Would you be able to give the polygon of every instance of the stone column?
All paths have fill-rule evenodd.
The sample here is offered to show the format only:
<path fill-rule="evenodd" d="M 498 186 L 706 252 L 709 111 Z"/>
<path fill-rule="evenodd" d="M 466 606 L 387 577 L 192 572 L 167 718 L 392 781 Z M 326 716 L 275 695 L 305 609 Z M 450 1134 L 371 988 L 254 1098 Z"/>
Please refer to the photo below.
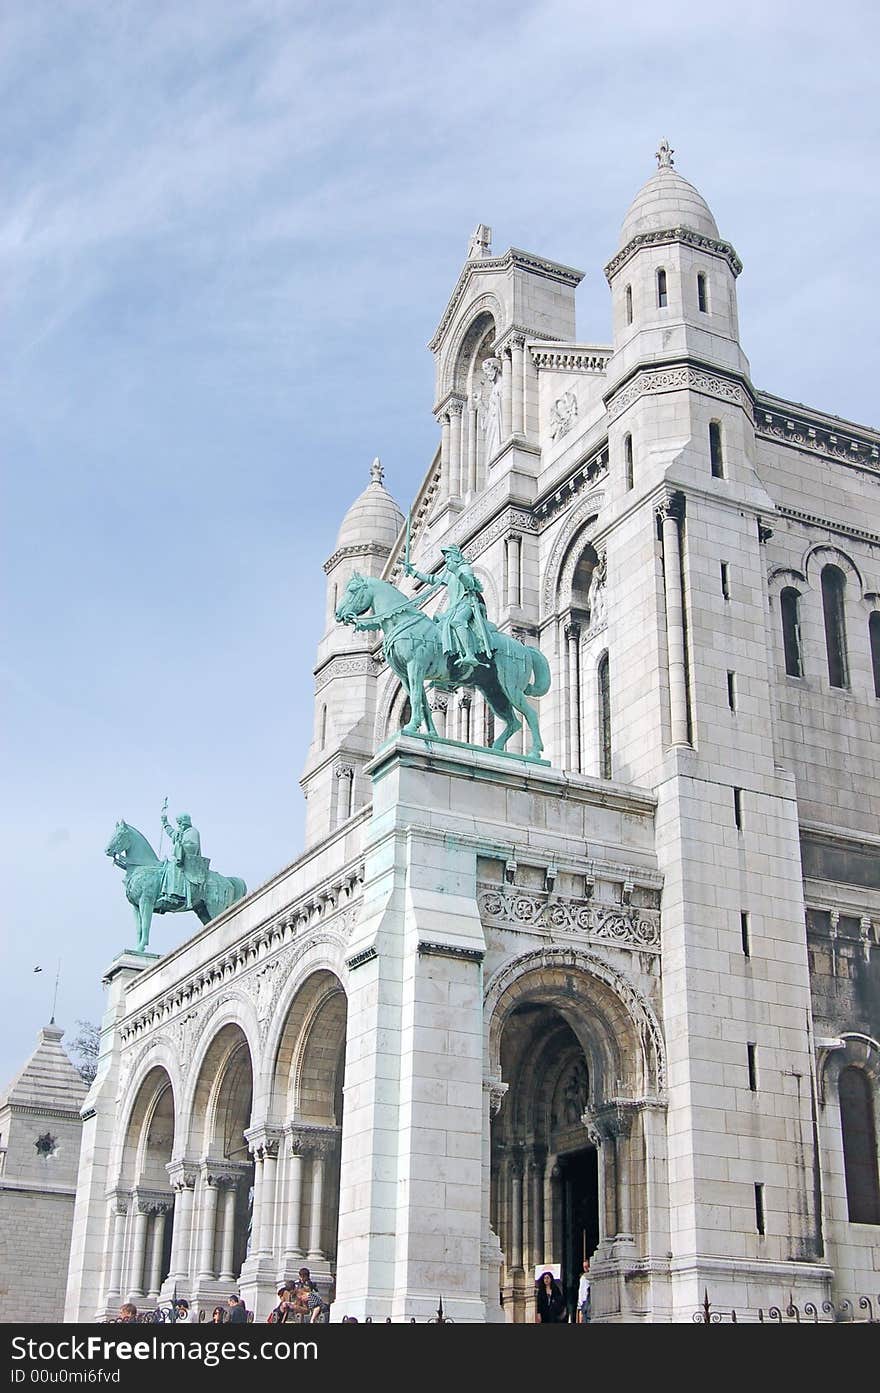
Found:
<path fill-rule="evenodd" d="M 152 1243 L 149 1285 L 147 1295 L 151 1298 L 157 1298 L 160 1292 L 162 1277 L 161 1270 L 167 1212 L 169 1206 L 160 1202 L 153 1206 Z"/>
<path fill-rule="evenodd" d="M 278 1138 L 265 1138 L 261 1145 L 263 1168 L 260 1221 L 260 1236 L 259 1251 L 261 1255 L 271 1255 L 273 1248 L 273 1241 L 276 1195 L 276 1171 L 279 1143 Z"/>
<path fill-rule="evenodd" d="M 523 335 L 515 335 L 511 341 L 511 356 L 512 380 L 511 387 L 512 403 L 511 430 L 514 436 L 522 436 L 524 432 L 524 349 L 525 339 Z"/>
<path fill-rule="evenodd" d="M 193 1203 L 196 1171 L 182 1162 L 172 1162 L 167 1167 L 174 1195 L 172 1250 L 169 1276 L 183 1281 L 188 1278 L 190 1269 L 190 1243 Z"/>
<path fill-rule="evenodd" d="M 464 743 L 471 743 L 470 722 L 472 701 L 470 691 L 464 690 L 460 693 L 458 702 L 459 712 L 459 731 L 458 738 Z"/>
<path fill-rule="evenodd" d="M 300 1244 L 300 1234 L 302 1215 L 303 1171 L 303 1154 L 297 1147 L 297 1139 L 293 1135 L 290 1139 L 290 1150 L 287 1160 L 288 1177 L 287 1212 L 287 1222 L 284 1257 L 284 1272 L 292 1271 L 303 1261 L 303 1253 Z"/>
<path fill-rule="evenodd" d="M 462 420 L 463 402 L 459 400 L 451 400 L 448 405 L 449 427 L 449 495 L 455 498 L 459 497 L 463 491 L 462 486 Z"/>
<path fill-rule="evenodd" d="M 343 764 L 336 767 L 334 771 L 337 782 L 337 799 L 335 823 L 338 827 L 351 816 L 353 800 L 354 770 L 352 766 Z"/>
<path fill-rule="evenodd" d="M 430 700 L 430 704 L 434 714 L 436 726 L 441 737 L 446 737 L 448 733 L 447 723 L 449 696 L 444 693 L 434 693 Z"/>
<path fill-rule="evenodd" d="M 568 721 L 567 740 L 568 758 L 567 767 L 574 772 L 581 772 L 580 698 L 579 650 L 581 627 L 577 622 L 570 622 L 563 628 L 566 641 L 567 664 Z"/>
<path fill-rule="evenodd" d="M 216 1178 L 212 1172 L 204 1171 L 202 1180 L 200 1212 L 201 1232 L 201 1246 L 198 1276 L 199 1282 L 216 1280 L 216 1272 L 214 1266 L 214 1252 L 219 1191 Z"/>
<path fill-rule="evenodd" d="M 150 1206 L 147 1201 L 137 1200 L 134 1221 L 134 1231 L 128 1288 L 129 1300 L 144 1299 L 144 1273 L 147 1233 L 150 1217 Z"/>
<path fill-rule="evenodd" d="M 551 1206 L 552 1250 L 551 1261 L 560 1262 L 563 1256 L 562 1205 L 562 1173 L 558 1164 L 553 1164 L 550 1174 L 551 1182 Z"/>
<path fill-rule="evenodd" d="M 468 409 L 468 421 L 469 425 L 466 478 L 462 484 L 463 493 L 474 492 L 478 489 L 478 453 L 479 431 L 478 413 L 474 406 Z"/>
<path fill-rule="evenodd" d="M 447 499 L 450 495 L 450 423 L 448 411 L 444 411 L 439 418 L 441 427 L 441 461 L 440 488 L 439 492 L 441 501 Z"/>
<path fill-rule="evenodd" d="M 511 1211 L 510 1218 L 511 1249 L 510 1266 L 511 1271 L 523 1271 L 523 1159 L 520 1152 L 511 1157 L 510 1184 Z"/>
<path fill-rule="evenodd" d="M 222 1183 L 224 1198 L 221 1222 L 221 1262 L 220 1281 L 235 1282 L 236 1275 L 233 1269 L 234 1257 L 235 1224 L 237 1203 L 238 1185 L 237 1177 L 223 1177 Z"/>
<path fill-rule="evenodd" d="M 321 1247 L 322 1235 L 324 1175 L 326 1155 L 323 1146 L 314 1146 L 312 1150 L 311 1205 L 309 1232 L 309 1246 L 307 1256 L 308 1262 L 323 1261 L 325 1256 Z"/>
<path fill-rule="evenodd" d="M 521 536 L 512 534 L 506 541 L 506 555 L 507 587 L 506 600 L 509 608 L 518 608 L 521 602 Z"/>
<path fill-rule="evenodd" d="M 511 432 L 512 410 L 512 371 L 509 345 L 498 356 L 502 366 L 501 376 L 502 380 L 502 420 L 501 442 L 502 447 L 509 439 Z"/>
<path fill-rule="evenodd" d="M 545 1164 L 543 1154 L 536 1149 L 531 1168 L 531 1181 L 533 1228 L 532 1263 L 536 1265 L 544 1261 L 544 1172 Z"/>
<path fill-rule="evenodd" d="M 104 1303 L 109 1306 L 117 1304 L 121 1296 L 122 1269 L 129 1201 L 128 1197 L 118 1196 L 114 1202 L 112 1208 L 112 1232 L 111 1265 L 109 1283 Z"/>
<path fill-rule="evenodd" d="M 679 524 L 680 506 L 677 497 L 663 500 L 656 510 L 662 525 L 664 582 L 666 613 L 670 703 L 671 739 L 673 745 L 689 745 L 688 702 L 684 618 L 684 604 L 682 586 Z"/>

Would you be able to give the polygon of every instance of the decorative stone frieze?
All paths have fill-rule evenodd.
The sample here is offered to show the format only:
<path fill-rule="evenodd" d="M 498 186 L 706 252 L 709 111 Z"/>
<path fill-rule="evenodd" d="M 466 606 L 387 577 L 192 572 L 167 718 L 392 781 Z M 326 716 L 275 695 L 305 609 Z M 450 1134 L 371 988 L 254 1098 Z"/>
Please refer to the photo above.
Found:
<path fill-rule="evenodd" d="M 445 943 L 419 940 L 417 950 L 420 956 L 436 956 L 459 959 L 478 963 L 483 961 L 485 954 L 482 950 L 472 949 Z"/>
<path fill-rule="evenodd" d="M 564 932 L 598 942 L 603 942 L 630 949 L 655 953 L 660 951 L 661 940 L 659 911 L 621 908 L 599 904 L 591 899 L 567 899 L 545 892 L 505 894 L 499 887 L 479 887 L 478 902 L 481 919 L 486 923 L 532 932 Z"/>
<path fill-rule="evenodd" d="M 323 565 L 324 574 L 329 574 L 340 560 L 347 557 L 364 556 L 386 556 L 390 554 L 390 548 L 378 543 L 369 542 L 356 544 L 337 549 Z"/>
<path fill-rule="evenodd" d="M 289 1125 L 286 1132 L 290 1154 L 302 1156 L 306 1155 L 327 1157 L 335 1152 L 339 1145 L 341 1137 L 341 1128 L 337 1126 L 294 1122 Z"/>
<path fill-rule="evenodd" d="M 661 369 L 641 370 L 623 386 L 606 397 L 607 418 L 609 423 L 615 421 L 627 408 L 644 395 L 686 390 L 696 391 L 742 408 L 749 418 L 753 419 L 752 401 L 749 394 L 742 384 L 732 379 L 693 366 L 671 365 Z"/>
<path fill-rule="evenodd" d="M 330 659 L 315 675 L 314 691 L 317 695 L 331 680 L 342 677 L 375 676 L 384 666 L 373 653 L 360 653 L 349 655 L 338 655 Z"/>

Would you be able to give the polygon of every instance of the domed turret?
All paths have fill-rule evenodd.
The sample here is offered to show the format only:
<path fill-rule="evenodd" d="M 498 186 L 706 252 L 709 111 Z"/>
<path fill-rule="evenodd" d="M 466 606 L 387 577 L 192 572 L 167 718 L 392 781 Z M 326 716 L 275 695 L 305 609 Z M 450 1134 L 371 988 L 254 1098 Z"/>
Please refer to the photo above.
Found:
<path fill-rule="evenodd" d="M 714 218 L 705 200 L 696 188 L 680 175 L 674 167 L 672 159 L 673 152 L 665 140 L 657 153 L 659 168 L 637 193 L 623 221 L 619 246 L 622 251 L 635 236 L 683 227 L 714 240 L 719 240 L 719 232 Z"/>
<path fill-rule="evenodd" d="M 404 520 L 402 511 L 383 485 L 384 472 L 380 460 L 375 458 L 371 467 L 371 481 L 367 487 L 350 506 L 341 524 L 336 543 L 336 549 L 373 545 L 390 551 L 399 533 Z"/>

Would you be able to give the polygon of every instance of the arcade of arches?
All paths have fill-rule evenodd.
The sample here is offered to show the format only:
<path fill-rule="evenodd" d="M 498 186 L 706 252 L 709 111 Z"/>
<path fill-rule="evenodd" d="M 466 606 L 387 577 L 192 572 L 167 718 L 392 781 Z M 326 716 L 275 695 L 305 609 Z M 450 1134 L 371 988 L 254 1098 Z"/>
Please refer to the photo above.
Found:
<path fill-rule="evenodd" d="M 304 1263 L 320 1283 L 329 1286 L 335 1261 L 347 1004 L 341 982 L 331 971 L 318 971 L 306 980 L 290 1006 L 275 1053 L 270 1084 L 262 1099 L 248 1040 L 240 1025 L 230 1021 L 214 1033 L 194 1073 L 194 1083 L 177 1076 L 173 1060 L 147 1068 L 129 1111 L 110 1209 L 109 1280 L 102 1305 L 111 1312 L 122 1298 L 148 1304 L 173 1294 L 211 1305 L 239 1284 L 246 1300 L 249 1288 L 294 1277 Z"/>

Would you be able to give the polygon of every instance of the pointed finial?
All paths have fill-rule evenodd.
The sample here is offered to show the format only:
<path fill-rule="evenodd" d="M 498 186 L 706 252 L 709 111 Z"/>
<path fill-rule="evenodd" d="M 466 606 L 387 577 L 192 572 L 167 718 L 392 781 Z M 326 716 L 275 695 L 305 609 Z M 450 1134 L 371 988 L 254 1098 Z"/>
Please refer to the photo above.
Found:
<path fill-rule="evenodd" d="M 674 151 L 666 138 L 660 144 L 659 148 L 655 155 L 658 162 L 658 168 L 672 168 L 674 165 L 673 157 Z"/>
<path fill-rule="evenodd" d="M 480 223 L 476 228 L 469 241 L 467 255 L 467 260 L 491 256 L 492 228 Z"/>
<path fill-rule="evenodd" d="M 371 483 L 382 485 L 384 478 L 384 469 L 378 456 L 373 459 L 370 471 Z"/>

